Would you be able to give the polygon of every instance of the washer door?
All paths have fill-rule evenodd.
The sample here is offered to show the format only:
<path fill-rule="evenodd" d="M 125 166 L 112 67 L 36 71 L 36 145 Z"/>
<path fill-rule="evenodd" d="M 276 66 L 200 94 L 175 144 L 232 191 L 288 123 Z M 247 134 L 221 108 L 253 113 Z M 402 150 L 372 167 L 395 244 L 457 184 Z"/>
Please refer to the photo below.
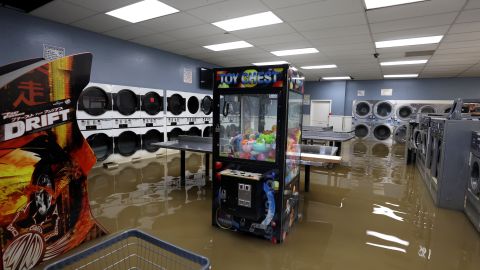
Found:
<path fill-rule="evenodd" d="M 354 116 L 358 118 L 364 118 L 368 117 L 371 113 L 372 110 L 371 105 L 369 102 L 365 101 L 359 101 L 355 103 L 354 112 Z"/>
<path fill-rule="evenodd" d="M 393 110 L 393 104 L 387 101 L 381 101 L 377 103 L 376 103 L 374 107 L 374 113 L 377 118 L 381 119 L 385 119 L 391 117 Z"/>
<path fill-rule="evenodd" d="M 162 111 L 163 111 L 163 97 L 161 97 L 158 93 L 154 92 L 148 92 L 143 96 L 142 101 L 142 110 L 144 110 L 147 114 L 151 115 L 155 115 Z"/>
<path fill-rule="evenodd" d="M 126 116 L 131 115 L 137 111 L 139 106 L 139 101 L 137 95 L 132 91 L 128 89 L 125 89 L 121 90 L 115 95 L 114 100 L 114 108 L 121 114 Z"/>
<path fill-rule="evenodd" d="M 148 131 L 143 135 L 142 136 L 142 149 L 146 150 L 148 152 L 153 153 L 159 150 L 160 148 L 161 147 L 151 144 L 154 143 L 163 142 L 164 140 L 163 133 L 162 133 L 155 129 L 152 129 Z"/>
<path fill-rule="evenodd" d="M 78 109 L 83 110 L 90 115 L 94 116 L 98 116 L 103 114 L 112 108 L 111 95 L 106 93 L 102 88 L 94 86 L 95 87 L 89 87 L 82 91 L 78 103 Z"/>
<path fill-rule="evenodd" d="M 202 99 L 201 104 L 201 109 L 204 114 L 207 115 L 211 114 L 211 113 L 213 109 L 213 100 L 210 96 L 206 96 Z"/>
<path fill-rule="evenodd" d="M 192 96 L 188 99 L 187 104 L 187 108 L 190 114 L 196 114 L 198 112 L 200 105 L 198 98 L 196 96 Z"/>
<path fill-rule="evenodd" d="M 421 107 L 420 106 L 419 112 L 422 114 L 436 113 L 436 111 L 434 107 L 430 105 L 425 105 Z"/>
<path fill-rule="evenodd" d="M 115 138 L 115 152 L 118 153 L 123 156 L 129 156 L 133 155 L 136 151 L 140 150 L 141 146 L 141 142 L 140 136 L 138 136 L 135 132 L 131 131 L 124 131 L 126 132 L 122 132 L 119 136 Z"/>
<path fill-rule="evenodd" d="M 88 137 L 87 140 L 88 143 L 92 149 L 96 157 L 97 161 L 97 162 L 106 160 L 113 152 L 113 142 L 112 138 L 107 135 L 103 133 L 96 133 L 98 134 L 93 134 Z"/>
<path fill-rule="evenodd" d="M 401 125 L 396 128 L 394 134 L 394 139 L 397 143 L 401 143 L 402 144 L 406 142 L 407 136 L 407 126 L 405 125 Z"/>
<path fill-rule="evenodd" d="M 410 119 L 414 112 L 414 108 L 408 105 L 401 105 L 397 110 L 397 118 L 402 121 L 406 121 Z"/>
<path fill-rule="evenodd" d="M 213 133 L 212 126 L 208 126 L 204 129 L 203 133 L 203 137 L 212 137 L 213 135 Z"/>
<path fill-rule="evenodd" d="M 186 133 L 186 135 L 191 136 L 200 136 L 200 137 L 202 136 L 202 132 L 199 128 L 195 127 L 191 127 Z"/>
<path fill-rule="evenodd" d="M 376 126 L 373 131 L 373 134 L 376 139 L 381 140 L 387 140 L 391 135 L 391 131 L 389 127 L 385 125 L 381 124 L 381 125 Z"/>
<path fill-rule="evenodd" d="M 415 149 L 417 149 L 421 150 L 422 148 L 422 136 L 421 132 L 417 129 L 416 130 L 415 128 L 413 137 L 414 145 Z"/>
<path fill-rule="evenodd" d="M 186 99 L 184 98 L 179 94 L 173 94 L 172 96 L 167 98 L 167 110 L 173 114 L 174 115 L 179 115 L 183 112 L 184 112 L 186 108 L 186 103 L 185 105 Z"/>
<path fill-rule="evenodd" d="M 474 161 L 472 161 L 472 163 L 470 175 L 470 187 L 473 193 L 478 196 L 480 195 L 480 170 L 479 161 L 478 159 L 474 159 Z"/>
<path fill-rule="evenodd" d="M 184 131 L 182 129 L 178 128 L 175 128 L 173 129 L 169 132 L 167 133 L 168 141 L 176 140 L 180 135 L 184 135 Z"/>
<path fill-rule="evenodd" d="M 369 135 L 370 131 L 369 127 L 367 125 L 363 124 L 359 124 L 355 126 L 355 136 L 359 138 L 365 138 Z"/>

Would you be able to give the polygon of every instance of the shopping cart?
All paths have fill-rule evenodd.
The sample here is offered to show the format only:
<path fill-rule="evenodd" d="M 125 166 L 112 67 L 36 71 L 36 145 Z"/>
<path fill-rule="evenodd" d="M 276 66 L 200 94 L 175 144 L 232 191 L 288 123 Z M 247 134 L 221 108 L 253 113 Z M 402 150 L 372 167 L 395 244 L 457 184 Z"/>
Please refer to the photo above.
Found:
<path fill-rule="evenodd" d="M 199 270 L 210 269 L 210 263 L 207 258 L 190 252 L 158 239 L 139 230 L 132 229 L 110 237 L 104 241 L 68 257 L 48 265 L 45 269 L 80 269 L 84 270 L 91 269 L 151 269 L 174 270 Z"/>

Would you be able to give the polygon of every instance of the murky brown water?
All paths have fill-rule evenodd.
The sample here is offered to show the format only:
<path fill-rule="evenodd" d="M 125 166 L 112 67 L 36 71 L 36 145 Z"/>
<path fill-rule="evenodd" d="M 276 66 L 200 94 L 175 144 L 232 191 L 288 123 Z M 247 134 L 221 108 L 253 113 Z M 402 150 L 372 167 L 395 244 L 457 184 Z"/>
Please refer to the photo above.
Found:
<path fill-rule="evenodd" d="M 463 213 L 435 208 L 414 166 L 405 166 L 403 156 L 404 147 L 388 144 L 353 141 L 345 145 L 343 151 L 344 163 L 331 169 L 321 168 L 312 169 L 311 182 L 311 191 L 303 194 L 302 209 L 303 217 L 284 244 L 274 245 L 267 241 L 244 235 L 221 230 L 211 226 L 211 189 L 207 186 L 200 168 L 202 164 L 202 156 L 195 154 L 190 155 L 187 168 L 191 175 L 186 188 L 181 188 L 178 183 L 180 166 L 178 156 L 171 156 L 134 164 L 128 164 L 111 171 L 98 168 L 91 171 L 89 188 L 93 214 L 102 225 L 111 232 L 121 231 L 133 227 L 137 227 L 162 239 L 210 258 L 213 269 L 375 269 L 480 269 L 480 237 Z"/>

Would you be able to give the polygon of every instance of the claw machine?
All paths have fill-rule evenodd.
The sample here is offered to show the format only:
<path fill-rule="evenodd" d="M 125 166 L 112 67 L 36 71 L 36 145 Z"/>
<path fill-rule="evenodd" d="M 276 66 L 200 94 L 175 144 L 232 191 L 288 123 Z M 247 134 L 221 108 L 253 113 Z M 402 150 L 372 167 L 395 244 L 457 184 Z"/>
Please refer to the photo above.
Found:
<path fill-rule="evenodd" d="M 298 218 L 299 194 L 300 150 L 302 122 L 302 109 L 304 78 L 296 69 L 286 65 L 272 66 L 220 68 L 214 70 L 214 86 L 213 95 L 214 99 L 213 170 L 214 179 L 213 184 L 212 224 L 222 229 L 251 234 L 267 239 L 274 243 L 282 243 Z"/>

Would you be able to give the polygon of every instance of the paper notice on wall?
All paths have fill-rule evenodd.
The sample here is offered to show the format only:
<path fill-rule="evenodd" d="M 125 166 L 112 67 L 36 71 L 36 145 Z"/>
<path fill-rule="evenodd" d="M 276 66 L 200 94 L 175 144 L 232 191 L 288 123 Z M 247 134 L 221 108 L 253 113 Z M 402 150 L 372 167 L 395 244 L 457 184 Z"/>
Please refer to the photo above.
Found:
<path fill-rule="evenodd" d="M 53 46 L 54 45 L 43 44 L 43 58 L 46 60 L 56 60 L 54 59 L 65 57 L 65 48 L 61 47 Z"/>
<path fill-rule="evenodd" d="M 306 95 L 306 93 L 303 97 L 303 105 L 310 105 L 310 95 Z"/>
<path fill-rule="evenodd" d="M 191 68 L 184 68 L 184 70 L 183 79 L 184 83 L 192 84 L 193 78 L 193 72 Z"/>
<path fill-rule="evenodd" d="M 357 90 L 357 96 L 365 96 L 365 90 Z"/>
<path fill-rule="evenodd" d="M 381 96 L 392 96 L 393 92 L 393 89 L 381 89 Z"/>

